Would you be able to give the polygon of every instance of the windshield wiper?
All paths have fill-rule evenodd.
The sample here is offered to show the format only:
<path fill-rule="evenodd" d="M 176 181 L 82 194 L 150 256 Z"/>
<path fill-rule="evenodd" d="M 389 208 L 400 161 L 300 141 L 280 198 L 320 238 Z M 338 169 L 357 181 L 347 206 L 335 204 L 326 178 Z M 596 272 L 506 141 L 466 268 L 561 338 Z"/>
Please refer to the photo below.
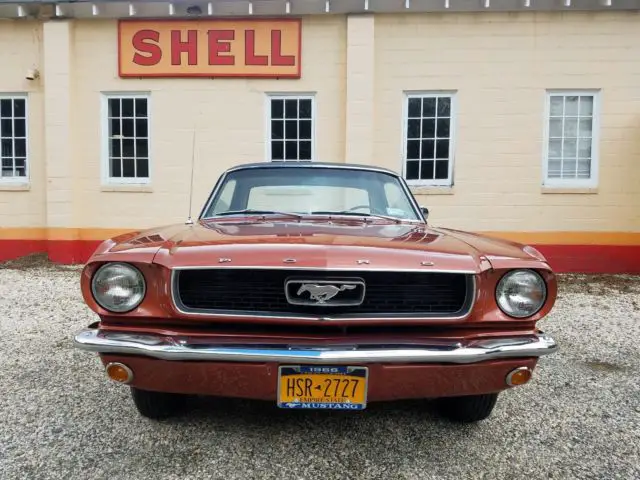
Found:
<path fill-rule="evenodd" d="M 367 217 L 384 219 L 398 223 L 402 223 L 402 220 L 398 218 L 384 215 L 368 213 L 360 213 L 352 211 L 312 211 L 311 214 L 324 215 L 339 215 L 362 216 Z"/>
<path fill-rule="evenodd" d="M 298 218 L 302 218 L 302 215 L 290 212 L 284 212 L 268 210 L 247 209 L 238 210 L 221 212 L 214 214 L 214 216 L 223 216 L 241 214 L 271 215 L 283 215 L 290 216 Z"/>

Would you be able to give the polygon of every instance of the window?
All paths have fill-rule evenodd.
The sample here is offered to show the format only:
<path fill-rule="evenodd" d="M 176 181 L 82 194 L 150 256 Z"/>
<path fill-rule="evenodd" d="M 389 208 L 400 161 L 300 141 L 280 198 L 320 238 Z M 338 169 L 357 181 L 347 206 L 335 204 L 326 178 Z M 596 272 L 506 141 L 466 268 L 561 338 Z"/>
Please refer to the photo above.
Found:
<path fill-rule="evenodd" d="M 547 97 L 547 116 L 545 132 L 545 153 L 544 158 L 545 184 L 553 186 L 595 186 L 597 182 L 597 162 L 595 151 L 597 132 L 597 96 L 596 92 L 579 91 L 575 92 L 550 92 Z"/>
<path fill-rule="evenodd" d="M 237 169 L 227 174 L 204 209 L 203 218 L 219 215 L 246 215 L 245 209 L 256 210 L 262 215 L 278 214 L 276 212 L 287 212 L 295 215 L 312 216 L 340 215 L 344 216 L 383 215 L 410 220 L 419 220 L 418 213 L 412 203 L 412 198 L 404 188 L 398 176 L 375 170 L 355 169 L 340 167 L 317 167 L 307 164 L 300 164 L 287 167 L 266 164 L 260 168 L 247 168 Z"/>
<path fill-rule="evenodd" d="M 272 161 L 312 161 L 314 157 L 314 98 L 310 96 L 269 96 L 268 101 L 268 159 Z"/>
<path fill-rule="evenodd" d="M 454 96 L 450 94 L 411 94 L 406 96 L 405 113 L 404 146 L 404 175 L 409 184 L 447 186 L 452 184 L 453 142 Z"/>
<path fill-rule="evenodd" d="M 104 97 L 105 119 L 106 123 L 104 127 L 107 143 L 105 147 L 106 157 L 104 168 L 105 176 L 108 183 L 147 183 L 149 179 L 150 164 L 149 155 L 149 100 L 147 95 L 109 95 Z"/>
<path fill-rule="evenodd" d="M 26 96 L 0 96 L 0 182 L 26 182 L 28 178 L 27 151 L 27 101 Z"/>

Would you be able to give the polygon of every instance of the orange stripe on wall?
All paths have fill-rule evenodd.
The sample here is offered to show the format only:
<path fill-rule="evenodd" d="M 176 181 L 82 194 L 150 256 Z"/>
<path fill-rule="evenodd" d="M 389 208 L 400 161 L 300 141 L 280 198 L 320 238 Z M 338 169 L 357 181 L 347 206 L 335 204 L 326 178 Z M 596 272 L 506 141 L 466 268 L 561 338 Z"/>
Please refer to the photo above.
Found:
<path fill-rule="evenodd" d="M 490 236 L 527 244 L 544 245 L 623 245 L 640 246 L 640 232 L 599 232 L 575 231 L 563 232 L 559 231 L 553 232 L 517 232 L 485 231 L 480 233 Z M 76 228 L 0 228 L 0 239 L 21 240 L 89 240 L 93 241 L 102 240 L 133 231 L 136 229 Z"/>
<path fill-rule="evenodd" d="M 104 240 L 121 234 L 130 232 L 136 229 L 113 229 L 91 228 L 0 228 L 0 239 L 21 240 L 21 239 L 38 240 Z"/>

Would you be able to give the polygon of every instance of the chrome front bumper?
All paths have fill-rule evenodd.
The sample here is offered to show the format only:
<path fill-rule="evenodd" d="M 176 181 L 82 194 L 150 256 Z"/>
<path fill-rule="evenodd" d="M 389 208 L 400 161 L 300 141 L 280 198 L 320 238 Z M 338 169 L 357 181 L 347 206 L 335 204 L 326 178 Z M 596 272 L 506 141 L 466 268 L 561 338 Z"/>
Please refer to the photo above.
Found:
<path fill-rule="evenodd" d="M 465 343 L 436 341 L 432 344 L 410 344 L 388 345 L 384 344 L 350 345 L 317 345 L 209 344 L 190 342 L 188 337 L 129 333 L 123 332 L 101 331 L 96 328 L 86 328 L 75 334 L 74 344 L 78 349 L 107 354 L 140 355 L 164 360 L 199 361 L 262 362 L 321 364 L 364 363 L 448 363 L 465 364 L 497 359 L 520 357 L 538 357 L 553 353 L 559 348 L 554 339 L 541 332 L 536 335 L 475 340 Z"/>

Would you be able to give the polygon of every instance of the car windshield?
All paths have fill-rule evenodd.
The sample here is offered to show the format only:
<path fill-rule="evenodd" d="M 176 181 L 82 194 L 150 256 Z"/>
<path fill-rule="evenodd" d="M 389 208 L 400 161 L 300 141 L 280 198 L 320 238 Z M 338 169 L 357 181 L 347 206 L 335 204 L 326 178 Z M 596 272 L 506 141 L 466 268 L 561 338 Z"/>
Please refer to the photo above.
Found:
<path fill-rule="evenodd" d="M 331 215 L 356 215 L 378 217 L 388 217 L 401 220 L 421 220 L 399 178 L 391 174 L 379 171 L 339 168 L 301 167 L 286 168 L 251 168 L 236 170 L 227 174 L 203 213 L 202 218 L 248 214 Z"/>

